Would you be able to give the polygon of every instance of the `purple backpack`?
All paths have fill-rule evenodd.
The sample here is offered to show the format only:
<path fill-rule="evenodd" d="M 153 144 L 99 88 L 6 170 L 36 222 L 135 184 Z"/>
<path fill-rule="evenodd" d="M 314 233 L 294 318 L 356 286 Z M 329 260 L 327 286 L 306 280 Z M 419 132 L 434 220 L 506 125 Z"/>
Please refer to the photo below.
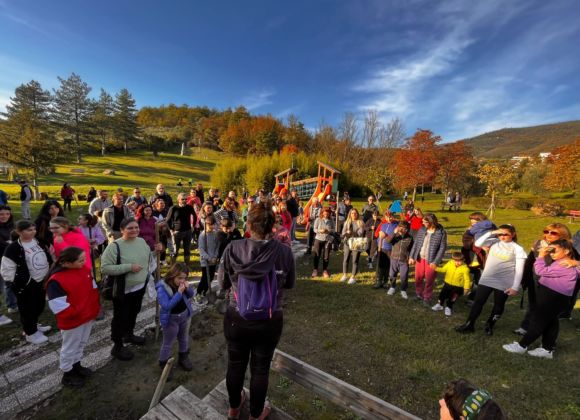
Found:
<path fill-rule="evenodd" d="M 238 280 L 237 291 L 233 291 L 238 307 L 239 313 L 245 320 L 261 320 L 270 319 L 277 305 L 278 284 L 274 265 L 269 273 L 260 281 L 253 281 L 249 280 L 242 275 L 238 275 Z"/>

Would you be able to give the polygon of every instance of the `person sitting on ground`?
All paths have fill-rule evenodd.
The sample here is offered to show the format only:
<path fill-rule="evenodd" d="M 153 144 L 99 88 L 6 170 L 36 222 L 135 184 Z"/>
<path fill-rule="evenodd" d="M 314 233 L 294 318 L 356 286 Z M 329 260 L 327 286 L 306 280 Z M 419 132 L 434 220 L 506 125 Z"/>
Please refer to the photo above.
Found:
<path fill-rule="evenodd" d="M 91 247 L 89 242 L 85 237 L 80 230 L 76 229 L 66 217 L 56 217 L 50 221 L 50 229 L 54 237 L 53 247 L 55 256 L 58 258 L 63 250 L 72 246 L 82 249 L 85 253 L 85 263 L 88 269 L 92 271 L 92 263 L 90 257 L 90 253 Z"/>
<path fill-rule="evenodd" d="M 75 190 L 73 188 L 72 189 L 68 183 L 64 183 L 62 188 L 61 189 L 60 193 L 61 197 L 64 203 L 63 207 L 65 211 L 68 208 L 69 211 L 73 211 L 72 210 L 71 204 L 74 199 Z"/>
<path fill-rule="evenodd" d="M 129 209 L 124 203 L 123 197 L 119 194 L 115 194 L 113 197 L 113 204 L 105 209 L 103 212 L 102 220 L 102 224 L 109 242 L 110 243 L 121 237 L 120 226 L 123 220 L 127 220 L 133 217 Z"/>
<path fill-rule="evenodd" d="M 410 224 L 405 221 L 400 221 L 392 234 L 386 236 L 385 240 L 392 245 L 390 258 L 389 275 L 388 285 L 391 284 L 386 294 L 391 296 L 395 294 L 396 288 L 397 274 L 400 273 L 401 285 L 400 294 L 403 299 L 407 299 L 408 277 L 409 268 L 408 261 L 410 253 L 413 243 L 413 239 L 409 233 Z"/>
<path fill-rule="evenodd" d="M 49 270 L 52 259 L 48 246 L 42 243 L 36 239 L 36 226 L 28 220 L 20 220 L 15 223 L 15 229 L 18 239 L 10 243 L 6 248 L 0 266 L 0 274 L 5 282 L 9 282 L 11 289 L 17 298 L 18 310 L 26 341 L 35 344 L 40 344 L 49 340 L 43 333 L 51 330 L 51 326 L 42 326 L 38 321 L 45 307 L 45 292 L 43 286 L 43 281 Z"/>
<path fill-rule="evenodd" d="M 445 273 L 444 285 L 439 295 L 437 303 L 432 308 L 433 312 L 443 310 L 446 316 L 451 316 L 454 303 L 460 296 L 468 294 L 471 288 L 471 279 L 469 273 L 469 269 L 464 263 L 464 258 L 462 252 L 453 252 L 449 261 L 442 267 L 437 267 L 435 271 Z"/>
<path fill-rule="evenodd" d="M 501 408 L 488 392 L 482 389 L 479 389 L 464 379 L 459 379 L 448 383 L 446 392 L 443 397 L 439 402 L 440 408 L 440 420 L 503 420 L 507 419 Z"/>
<path fill-rule="evenodd" d="M 348 278 L 348 284 L 356 284 L 356 278 L 359 268 L 359 261 L 361 253 L 366 249 L 366 244 L 364 244 L 365 233 L 364 224 L 361 219 L 357 209 L 351 208 L 343 224 L 341 235 L 344 241 L 343 253 L 344 251 L 341 282 L 345 282 Z M 352 266 L 350 280 L 347 275 L 348 266 L 351 259 L 352 259 Z M 359 243 L 354 243 L 359 240 Z"/>
<path fill-rule="evenodd" d="M 97 197 L 93 199 L 90 203 L 88 211 L 89 214 L 94 215 L 98 211 L 104 211 L 108 207 L 112 206 L 112 202 L 108 198 L 108 190 L 97 190 Z"/>
<path fill-rule="evenodd" d="M 51 230 L 49 229 L 50 225 L 50 221 L 56 217 L 64 217 L 64 210 L 58 201 L 54 200 L 47 200 L 41 208 L 39 215 L 35 220 L 36 232 L 36 239 L 40 242 L 49 247 L 53 244 L 53 236 Z"/>
<path fill-rule="evenodd" d="M 173 205 L 173 201 L 170 195 L 167 193 L 163 184 L 158 184 L 156 187 L 156 191 L 152 197 L 150 198 L 149 203 L 152 204 L 158 200 L 160 199 L 164 201 L 165 207 L 168 211 Z"/>
<path fill-rule="evenodd" d="M 218 256 L 219 252 L 219 244 L 214 226 L 215 220 L 213 216 L 209 216 L 205 218 L 204 231 L 200 234 L 198 246 L 200 257 L 200 263 L 202 271 L 202 276 L 197 289 L 197 295 L 201 298 L 210 290 L 217 266 L 219 262 Z"/>
<path fill-rule="evenodd" d="M 282 298 L 282 290 L 294 288 L 295 281 L 295 264 L 291 249 L 270 238 L 275 219 L 269 201 L 265 200 L 250 209 L 247 223 L 251 234 L 250 238 L 232 242 L 226 249 L 218 276 L 218 280 L 222 290 L 229 291 L 229 303 L 224 319 L 224 335 L 227 341 L 228 361 L 226 379 L 229 401 L 228 419 L 238 419 L 245 399 L 243 388 L 248 362 L 250 362 L 250 419 L 266 419 L 270 413 L 271 408 L 266 400 L 272 358 L 283 329 Z M 267 306 L 255 311 L 247 311 L 247 306 L 241 304 L 239 299 L 245 299 L 248 281 L 260 285 L 265 281 L 270 287 L 272 299 L 268 300 Z"/>
<path fill-rule="evenodd" d="M 173 346 L 176 340 L 178 341 L 178 364 L 186 371 L 190 371 L 194 368 L 189 356 L 189 334 L 191 318 L 193 314 L 191 299 L 194 295 L 193 286 L 188 285 L 187 278 L 189 273 L 189 269 L 187 265 L 183 263 L 176 263 L 171 266 L 163 279 L 157 283 L 156 289 L 160 308 L 160 314 L 159 318 L 163 333 L 163 342 L 160 348 L 159 361 L 159 366 L 163 369 L 171 356 Z"/>
<path fill-rule="evenodd" d="M 330 209 L 327 207 L 322 210 L 319 218 L 314 221 L 313 228 L 315 233 L 313 249 L 313 268 L 312 277 L 318 277 L 318 269 L 321 256 L 322 258 L 323 278 L 329 278 L 330 276 L 328 270 L 330 255 L 332 248 L 332 244 L 334 239 L 332 234 L 334 231 L 334 224 L 331 219 L 331 214 Z"/>
<path fill-rule="evenodd" d="M 82 387 L 86 379 L 92 375 L 92 370 L 82 366 L 83 351 L 88 342 L 94 321 L 100 312 L 99 293 L 91 271 L 86 262 L 89 258 L 83 249 L 72 246 L 62 250 L 48 276 L 46 287 L 46 293 L 49 307 L 56 317 L 57 325 L 61 333 L 62 339 L 60 354 L 60 368 L 63 373 L 61 383 L 66 386 L 75 387 Z"/>

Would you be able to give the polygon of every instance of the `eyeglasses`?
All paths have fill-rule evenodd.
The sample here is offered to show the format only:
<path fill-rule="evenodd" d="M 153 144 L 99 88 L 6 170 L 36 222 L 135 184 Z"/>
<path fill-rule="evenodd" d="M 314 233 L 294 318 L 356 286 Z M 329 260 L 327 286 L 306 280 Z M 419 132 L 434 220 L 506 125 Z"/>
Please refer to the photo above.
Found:
<path fill-rule="evenodd" d="M 560 236 L 560 233 L 556 231 L 545 230 L 542 232 L 546 235 Z"/>

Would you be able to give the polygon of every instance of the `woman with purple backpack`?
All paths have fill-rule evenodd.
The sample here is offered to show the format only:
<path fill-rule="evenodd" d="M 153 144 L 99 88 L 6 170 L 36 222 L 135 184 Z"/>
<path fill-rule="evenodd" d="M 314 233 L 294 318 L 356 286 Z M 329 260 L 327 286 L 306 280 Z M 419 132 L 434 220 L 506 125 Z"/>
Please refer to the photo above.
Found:
<path fill-rule="evenodd" d="M 294 287 L 295 281 L 295 264 L 291 249 L 270 237 L 275 221 L 271 202 L 262 201 L 253 206 L 248 214 L 247 227 L 252 237 L 231 242 L 225 249 L 218 274 L 219 285 L 229 293 L 229 303 L 224 319 L 224 333 L 228 347 L 228 365 L 226 379 L 229 401 L 228 419 L 238 419 L 246 398 L 243 388 L 245 374 L 249 360 L 251 373 L 250 390 L 250 419 L 266 419 L 272 410 L 266 400 L 268 387 L 270 363 L 282 332 L 283 320 L 281 303 L 282 299 L 282 289 Z"/>

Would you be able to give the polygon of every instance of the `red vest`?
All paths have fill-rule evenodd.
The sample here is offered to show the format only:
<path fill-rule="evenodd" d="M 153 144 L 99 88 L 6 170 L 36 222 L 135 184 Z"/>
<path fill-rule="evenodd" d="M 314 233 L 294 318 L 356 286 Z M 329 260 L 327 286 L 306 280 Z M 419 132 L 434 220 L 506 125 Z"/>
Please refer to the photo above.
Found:
<path fill-rule="evenodd" d="M 60 330 L 69 330 L 77 327 L 89 321 L 94 320 L 100 311 L 99 294 L 96 283 L 93 280 L 91 270 L 85 266 L 79 269 L 66 269 L 54 274 L 48 281 L 57 281 L 67 295 L 67 302 L 71 305 L 56 315 L 57 325 Z"/>

